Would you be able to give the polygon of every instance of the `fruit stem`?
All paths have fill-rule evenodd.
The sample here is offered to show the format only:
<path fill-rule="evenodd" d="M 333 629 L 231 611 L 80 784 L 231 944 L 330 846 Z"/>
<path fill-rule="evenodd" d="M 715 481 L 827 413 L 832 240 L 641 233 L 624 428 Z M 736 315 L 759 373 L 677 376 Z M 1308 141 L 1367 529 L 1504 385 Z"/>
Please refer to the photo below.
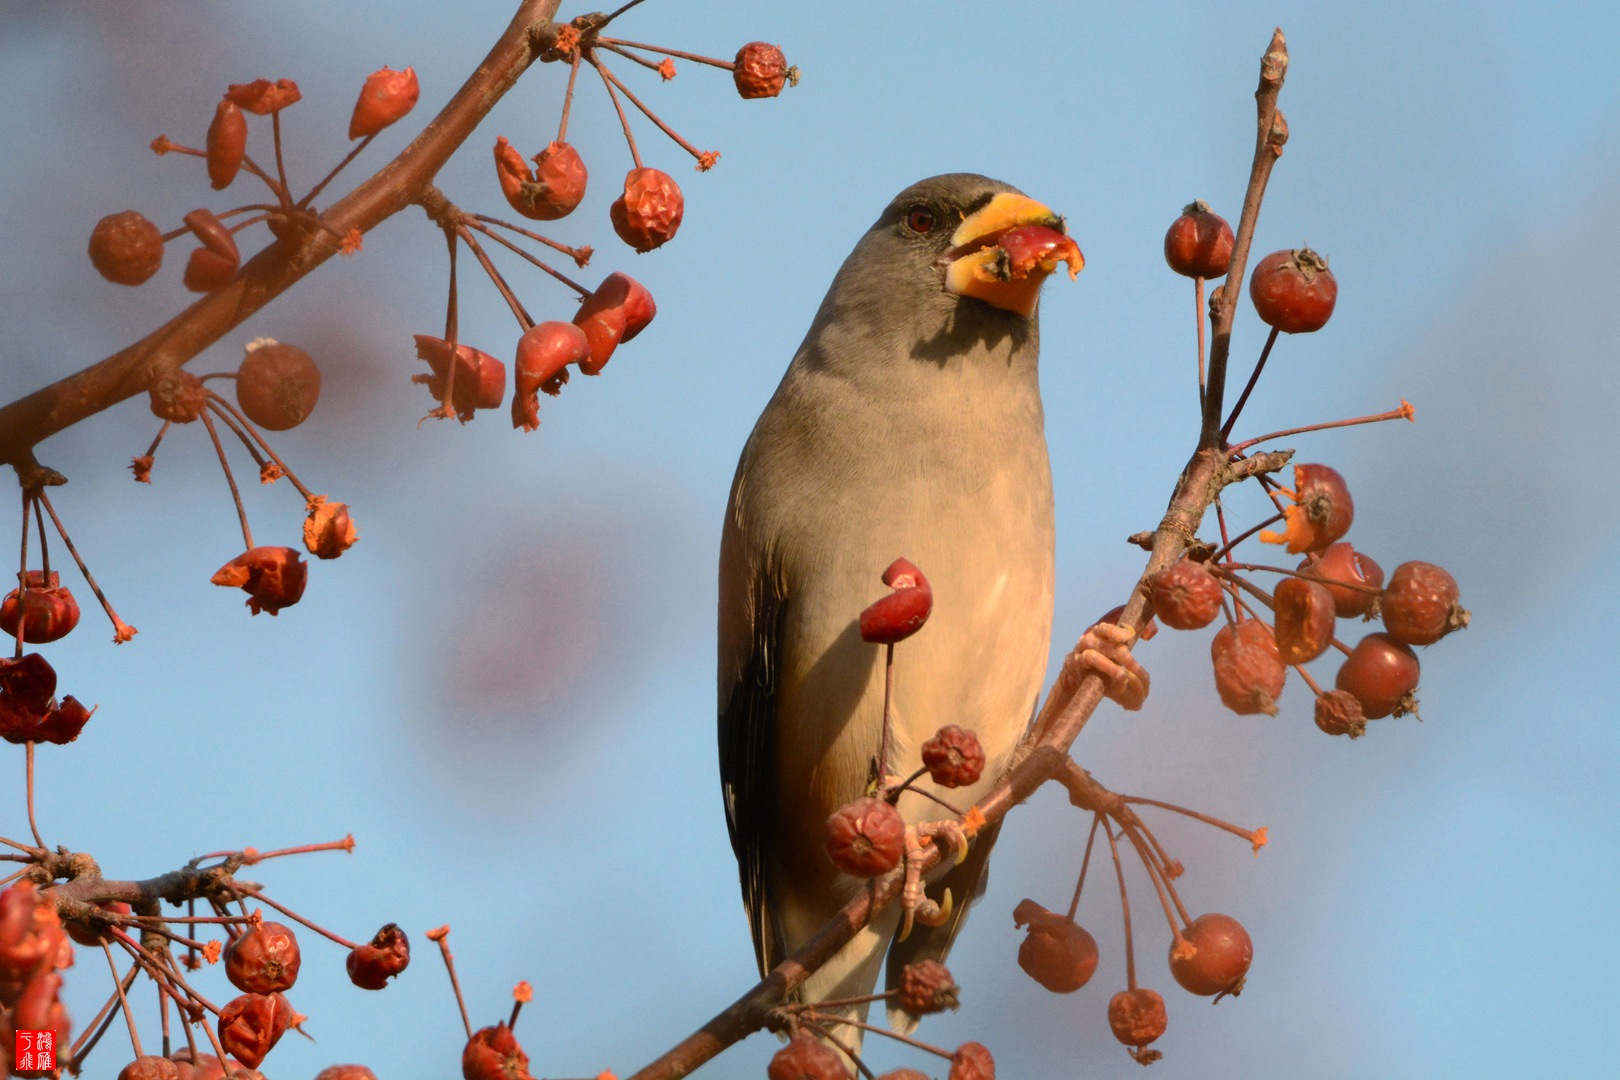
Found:
<path fill-rule="evenodd" d="M 290 186 L 285 167 L 282 140 L 280 118 L 281 113 L 279 109 L 272 113 L 272 124 L 274 151 L 277 173 L 279 180 L 278 200 L 284 208 L 292 209 L 292 201 L 290 195 Z"/>
<path fill-rule="evenodd" d="M 1109 842 L 1110 851 L 1119 887 L 1123 917 L 1128 989 L 1135 991 L 1137 987 L 1134 963 L 1134 947 L 1131 926 L 1129 902 L 1119 853 L 1111 825 L 1104 820 L 1103 830 Z"/>
<path fill-rule="evenodd" d="M 364 137 L 348 152 L 340 162 L 301 199 L 296 203 L 296 210 L 306 210 L 319 193 L 346 167 L 367 148 L 378 133 L 374 132 Z"/>
<path fill-rule="evenodd" d="M 1274 432 L 1248 440 L 1230 447 L 1230 453 L 1236 455 L 1256 445 L 1279 438 L 1310 432 L 1399 419 L 1406 419 L 1414 422 L 1415 409 L 1403 399 L 1401 407 L 1386 412 L 1354 418 L 1308 425 Z"/>
<path fill-rule="evenodd" d="M 1213 563 L 1225 557 L 1240 543 L 1265 528 L 1282 520 L 1285 516 L 1284 512 L 1280 511 L 1272 516 L 1261 521 L 1229 541 L 1225 541 L 1222 546 L 1208 561 Z"/>
<path fill-rule="evenodd" d="M 736 63 L 694 53 L 622 39 L 602 37 L 598 39 L 600 44 L 607 46 L 618 46 L 643 50 L 707 65 L 730 71 L 735 71 Z"/>
<path fill-rule="evenodd" d="M 43 850 L 46 846 L 37 825 L 35 813 L 35 743 L 31 740 L 25 744 L 26 754 L 26 799 L 29 824 L 36 843 Z"/>
<path fill-rule="evenodd" d="M 46 588 L 50 587 L 51 573 L 48 545 L 48 539 L 44 526 L 43 514 L 37 496 L 32 501 L 37 536 L 39 541 L 42 570 L 42 585 Z M 28 587 L 26 572 L 19 584 L 19 591 L 26 591 Z"/>
<path fill-rule="evenodd" d="M 879 1027 L 866 1022 L 840 1016 L 829 1016 L 811 1008 L 807 1014 L 808 1026 L 814 1027 L 818 1030 L 825 1032 L 825 1028 L 818 1021 L 830 1020 L 836 1024 L 854 1027 L 866 1032 L 888 1037 L 911 1047 L 938 1055 L 947 1059 L 952 1057 L 951 1053 L 935 1046 L 884 1027 Z M 817 1005 L 824 1005 L 818 1001 Z"/>
<path fill-rule="evenodd" d="M 699 169 L 703 171 L 704 154 L 677 133 L 646 105 L 620 80 L 602 64 L 597 64 L 599 72 L 625 95 L 639 110 L 670 138 L 700 162 Z"/>
<path fill-rule="evenodd" d="M 566 134 L 579 68 L 581 56 L 579 50 L 575 50 L 571 61 L 569 78 L 560 117 L 559 128 L 556 141 L 563 144 L 566 140 Z"/>
<path fill-rule="evenodd" d="M 616 44 L 611 44 L 599 39 L 597 44 L 601 47 L 639 65 L 655 71 L 660 71 L 660 65 L 653 62 L 643 57 L 639 56 Z"/>
<path fill-rule="evenodd" d="M 504 278 L 493 264 L 471 230 L 464 225 L 458 225 L 456 232 L 459 237 L 470 249 L 498 292 L 506 302 L 519 323 L 521 330 L 525 332 L 535 324 Z"/>
<path fill-rule="evenodd" d="M 1228 562 L 1217 573 L 1228 570 L 1238 570 L 1270 572 L 1310 581 L 1331 584 L 1373 594 L 1380 594 L 1384 590 L 1374 586 L 1338 579 L 1330 579 L 1308 572 L 1261 564 Z"/>
<path fill-rule="evenodd" d="M 1152 857 L 1145 842 L 1139 835 L 1135 826 L 1122 820 L 1120 824 L 1121 832 L 1131 843 L 1144 867 L 1159 899 L 1163 913 L 1173 934 L 1179 933 L 1175 914 L 1180 913 L 1184 922 L 1188 921 L 1188 917 L 1175 890 Z"/>
<path fill-rule="evenodd" d="M 886 784 L 889 773 L 889 757 L 891 738 L 891 712 L 893 677 L 894 643 L 890 641 L 885 647 L 884 692 L 882 714 L 882 729 L 878 759 L 878 781 L 880 789 Z M 908 779 L 907 784 L 912 781 Z"/>
<path fill-rule="evenodd" d="M 1081 868 L 1068 912 L 1067 917 L 1070 922 L 1074 922 L 1088 869 L 1096 833 L 1101 819 L 1100 812 L 1094 812 L 1092 825 L 1088 833 L 1088 838 Z"/>
<path fill-rule="evenodd" d="M 203 411 L 199 415 L 212 441 L 229 486 L 242 528 L 246 549 L 250 550 L 255 546 L 245 509 L 235 480 L 213 421 L 207 411 Z"/>
<path fill-rule="evenodd" d="M 1137 796 L 1122 796 L 1123 801 L 1130 804 L 1152 806 L 1179 814 L 1231 833 L 1253 843 L 1255 834 L 1252 830 L 1247 830 L 1218 818 L 1178 805 L 1150 798 Z"/>
<path fill-rule="evenodd" d="M 604 27 L 610 23 L 619 16 L 640 4 L 644 0 L 627 0 L 629 1 L 603 18 L 595 24 L 597 29 Z"/>
<path fill-rule="evenodd" d="M 599 62 L 592 53 L 587 56 L 588 62 L 598 71 L 619 118 L 636 168 L 641 169 L 643 165 L 625 113 L 614 88 L 614 82 L 609 76 L 604 65 Z"/>
<path fill-rule="evenodd" d="M 86 581 L 115 628 L 115 643 L 121 643 L 134 636 L 135 630 L 124 623 L 115 611 L 75 546 L 60 520 L 47 494 L 41 489 L 38 493 L 38 500 L 50 517 L 55 528 Z M 153 451 L 169 425 L 167 421 L 152 445 Z"/>
<path fill-rule="evenodd" d="M 1205 337 L 1206 333 L 1205 321 L 1206 315 L 1205 288 L 1205 279 L 1201 275 L 1194 278 L 1195 290 L 1195 317 L 1197 352 L 1198 397 L 1201 416 L 1204 410 L 1207 391 L 1206 386 L 1205 353 L 1206 347 Z"/>
<path fill-rule="evenodd" d="M 258 889 L 245 887 L 243 883 L 232 881 L 232 888 L 237 892 L 239 901 L 242 896 L 249 896 L 261 902 L 339 945 L 351 951 L 361 947 L 356 944 L 300 915 L 289 908 L 271 899 Z"/>
<path fill-rule="evenodd" d="M 446 967 L 468 1039 L 471 1040 L 473 1033 L 451 953 L 447 940 L 450 926 L 446 925 L 442 930 L 429 932 L 429 937 L 437 942 L 443 961 Z"/>
<path fill-rule="evenodd" d="M 70 1068 L 79 1066 L 86 1055 L 93 1049 L 112 1022 L 120 998 L 116 989 L 87 1026 L 79 1041 L 72 1045 L 67 1056 L 67 1062 L 72 1063 Z M 139 963 L 132 963 L 131 970 L 117 983 L 123 992 L 127 993 L 140 969 Z"/>
<path fill-rule="evenodd" d="M 136 1059 L 144 1056 L 133 1014 L 124 991 L 123 984 L 116 967 L 109 943 L 103 942 L 102 947 L 114 980 L 114 989 L 126 1021 Z"/>
<path fill-rule="evenodd" d="M 803 1023 L 833 1045 L 855 1064 L 860 1073 L 869 1080 L 876 1080 L 875 1075 L 849 1044 L 835 1035 L 822 1023 L 817 1020 L 805 1019 Z M 853 1020 L 846 1021 L 843 1017 L 830 1018 L 837 1025 L 847 1025 L 864 1026 Z"/>
<path fill-rule="evenodd" d="M 473 215 L 473 220 L 467 222 L 468 226 L 475 229 L 499 243 L 577 292 L 583 297 L 590 295 L 591 291 L 553 268 L 533 255 L 492 230 L 478 224 L 484 222 L 505 228 L 569 254 L 579 261 L 580 251 L 589 249 L 573 249 L 513 224 L 481 215 Z"/>
<path fill-rule="evenodd" d="M 307 844 L 248 855 L 244 860 L 243 865 L 254 865 L 272 858 L 328 851 L 342 851 L 346 853 L 352 853 L 355 847 L 354 835 L 348 834 L 342 840 Z"/>
<path fill-rule="evenodd" d="M 1221 430 L 1221 437 L 1223 441 L 1228 438 L 1233 427 L 1252 392 L 1265 366 L 1275 342 L 1278 338 L 1279 332 L 1278 328 L 1272 327 L 1256 365 L 1243 390 Z"/>

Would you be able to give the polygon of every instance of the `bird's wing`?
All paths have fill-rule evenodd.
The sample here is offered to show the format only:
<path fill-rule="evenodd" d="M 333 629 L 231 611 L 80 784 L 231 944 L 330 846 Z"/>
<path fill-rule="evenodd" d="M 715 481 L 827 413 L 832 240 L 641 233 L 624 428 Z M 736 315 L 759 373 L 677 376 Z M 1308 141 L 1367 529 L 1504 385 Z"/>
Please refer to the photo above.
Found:
<path fill-rule="evenodd" d="M 764 860 L 770 837 L 776 734 L 777 650 L 781 639 L 785 603 L 767 553 L 751 549 L 740 515 L 748 461 L 746 450 L 734 484 L 721 547 L 720 584 L 719 761 L 728 830 L 735 855 L 761 975 L 786 954 L 783 932 L 773 921 L 767 890 Z"/>

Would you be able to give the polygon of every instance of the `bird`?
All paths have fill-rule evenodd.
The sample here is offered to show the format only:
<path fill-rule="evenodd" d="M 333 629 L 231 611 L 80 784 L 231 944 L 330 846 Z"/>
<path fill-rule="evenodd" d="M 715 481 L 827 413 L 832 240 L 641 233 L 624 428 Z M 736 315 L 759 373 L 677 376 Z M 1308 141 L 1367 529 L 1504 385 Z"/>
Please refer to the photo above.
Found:
<path fill-rule="evenodd" d="M 1004 773 L 1029 725 L 1047 663 L 1054 593 L 1053 493 L 1038 378 L 1038 295 L 1044 277 L 1066 260 L 1072 278 L 1083 261 L 1062 217 L 1005 183 L 972 173 L 951 173 L 915 182 L 892 200 L 846 258 L 740 455 L 723 526 L 719 566 L 718 696 L 720 773 L 728 828 L 762 976 L 806 941 L 864 885 L 836 868 L 823 849 L 827 816 L 870 790 L 882 737 L 883 649 L 862 640 L 856 623 L 863 608 L 886 592 L 878 577 L 899 556 L 919 566 L 933 587 L 934 607 L 927 626 L 895 650 L 891 756 L 885 772 L 906 776 L 917 769 L 921 744 L 947 723 L 975 731 L 988 762 L 977 784 L 944 792 L 925 777 L 917 786 L 963 807 L 972 803 Z M 983 878 L 996 830 L 991 827 L 941 880 L 959 901 L 943 926 L 918 926 L 904 942 L 893 942 L 899 917 L 894 905 L 804 982 L 800 1001 L 827 1001 L 870 994 L 886 954 L 890 987 L 913 959 L 943 959 Z M 907 790 L 896 805 L 908 825 L 953 817 L 949 809 Z M 890 1025 L 909 1031 L 916 1019 L 890 1005 Z M 861 1031 L 840 1025 L 838 1037 L 858 1051 Z M 841 1015 L 864 1022 L 866 1005 L 843 1008 Z"/>

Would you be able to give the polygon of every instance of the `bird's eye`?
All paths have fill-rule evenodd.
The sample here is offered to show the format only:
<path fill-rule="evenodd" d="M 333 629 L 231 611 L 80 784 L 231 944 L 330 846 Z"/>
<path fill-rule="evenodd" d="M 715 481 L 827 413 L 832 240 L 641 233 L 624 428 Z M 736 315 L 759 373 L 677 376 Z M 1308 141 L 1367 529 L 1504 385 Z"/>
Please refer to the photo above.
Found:
<path fill-rule="evenodd" d="M 925 207 L 920 207 L 911 208 L 906 217 L 906 225 L 912 231 L 919 234 L 925 234 L 932 230 L 935 224 L 935 219 L 933 213 Z"/>

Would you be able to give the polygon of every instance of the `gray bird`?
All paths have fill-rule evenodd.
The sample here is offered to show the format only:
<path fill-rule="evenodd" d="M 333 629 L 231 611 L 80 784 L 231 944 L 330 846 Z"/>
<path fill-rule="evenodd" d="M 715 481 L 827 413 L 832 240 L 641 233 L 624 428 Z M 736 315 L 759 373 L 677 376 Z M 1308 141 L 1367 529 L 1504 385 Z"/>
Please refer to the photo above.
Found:
<path fill-rule="evenodd" d="M 801 945 L 859 890 L 863 883 L 838 871 L 824 851 L 826 818 L 867 791 L 882 738 L 883 648 L 862 641 L 856 623 L 863 608 L 887 592 L 879 575 L 898 556 L 915 562 L 931 582 L 935 607 L 926 627 L 896 648 L 890 773 L 909 776 L 919 765 L 920 745 L 946 723 L 976 731 L 988 763 L 977 785 L 936 793 L 962 808 L 974 802 L 1004 771 L 1029 722 L 1047 662 L 1053 595 L 1054 508 L 1037 375 L 1039 286 L 1060 259 L 1076 273 L 1081 259 L 1059 216 L 1004 183 L 974 174 L 947 174 L 918 182 L 895 197 L 842 264 L 803 342 L 741 453 L 724 525 L 720 561 L 718 686 L 720 767 L 727 818 L 762 974 Z M 891 987 L 907 961 L 943 957 L 982 878 L 995 831 L 987 830 L 943 880 L 958 902 L 944 926 L 922 927 L 889 950 L 899 917 L 894 907 L 804 984 L 802 1000 L 816 1001 L 870 994 L 886 951 Z M 908 825 L 953 816 L 936 803 L 909 791 L 896 804 Z M 1033 263 L 1020 239 L 1045 246 Z M 841 1028 L 839 1037 L 859 1047 L 859 1030 Z M 891 1010 L 891 1023 L 908 1030 L 914 1021 Z M 844 1013 L 864 1020 L 865 1006 Z"/>

